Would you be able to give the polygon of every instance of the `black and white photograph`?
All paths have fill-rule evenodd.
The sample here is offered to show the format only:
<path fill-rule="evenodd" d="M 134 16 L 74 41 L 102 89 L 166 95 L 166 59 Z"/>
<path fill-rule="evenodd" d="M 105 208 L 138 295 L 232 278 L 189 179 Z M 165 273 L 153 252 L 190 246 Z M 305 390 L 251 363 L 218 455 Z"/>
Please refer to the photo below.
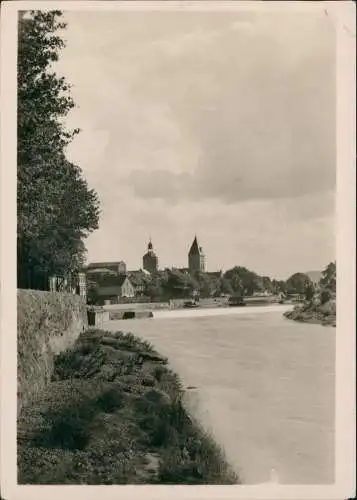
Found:
<path fill-rule="evenodd" d="M 2 462 L 15 457 L 16 486 L 59 486 L 65 485 L 98 486 L 144 485 L 149 486 L 225 486 L 229 498 L 242 498 L 239 487 L 255 487 L 263 499 L 272 490 L 276 498 L 294 498 L 291 487 L 306 487 L 295 498 L 331 498 L 337 484 L 353 497 L 353 429 L 346 435 L 355 415 L 353 379 L 355 356 L 353 324 L 354 184 L 355 159 L 352 103 L 344 105 L 346 119 L 338 111 L 342 80 L 338 65 L 349 62 L 349 79 L 354 60 L 337 47 L 346 38 L 355 42 L 354 2 L 339 2 L 350 7 L 347 25 L 335 2 L 244 2 L 153 2 L 3 2 L 17 25 L 10 31 L 2 18 L 2 32 L 17 45 L 13 57 L 14 79 L 2 85 L 2 104 L 13 89 L 13 118 L 2 122 L 2 154 L 13 152 L 8 165 L 2 156 L 2 191 L 14 201 L 2 204 L 2 220 L 13 226 L 2 239 L 2 339 L 13 338 L 3 358 L 13 358 L 14 381 L 1 374 L 14 403 L 14 455 L 2 452 Z M 8 285 L 13 287 L 13 326 L 9 328 L 11 310 Z M 4 128 L 15 134 L 12 150 Z M 344 161 L 337 139 L 345 137 Z M 338 389 L 345 379 L 346 396 Z"/>

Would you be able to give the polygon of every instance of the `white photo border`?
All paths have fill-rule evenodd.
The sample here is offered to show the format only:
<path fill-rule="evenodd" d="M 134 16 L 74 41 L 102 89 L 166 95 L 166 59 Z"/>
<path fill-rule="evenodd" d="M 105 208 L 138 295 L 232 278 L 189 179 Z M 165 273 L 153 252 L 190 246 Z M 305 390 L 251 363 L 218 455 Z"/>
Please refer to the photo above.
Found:
<path fill-rule="evenodd" d="M 100 497 L 116 500 L 120 494 L 126 499 L 139 498 L 162 500 L 175 497 L 179 499 L 281 499 L 287 500 L 316 499 L 333 500 L 355 496 L 355 447 L 356 402 L 355 395 L 356 379 L 355 310 L 355 254 L 356 242 L 355 223 L 356 191 L 355 187 L 356 143 L 355 6 L 354 2 L 284 2 L 186 1 L 36 1 L 3 1 L 1 22 L 1 232 L 1 410 L 1 496 L 6 500 L 24 499 L 41 500 L 60 498 L 64 495 L 78 499 L 93 500 Z M 47 486 L 17 485 L 16 448 L 17 381 L 16 308 L 17 299 L 16 286 L 16 200 L 17 62 L 17 32 L 18 10 L 51 10 L 55 9 L 64 11 L 173 10 L 197 11 L 248 10 L 268 11 L 279 10 L 308 12 L 315 9 L 322 9 L 333 18 L 336 27 L 337 77 L 336 114 L 337 167 L 336 212 L 337 306 L 336 351 L 336 421 L 335 436 L 336 482 L 331 485 L 178 486 L 137 486 L 133 485 L 117 486 Z"/>

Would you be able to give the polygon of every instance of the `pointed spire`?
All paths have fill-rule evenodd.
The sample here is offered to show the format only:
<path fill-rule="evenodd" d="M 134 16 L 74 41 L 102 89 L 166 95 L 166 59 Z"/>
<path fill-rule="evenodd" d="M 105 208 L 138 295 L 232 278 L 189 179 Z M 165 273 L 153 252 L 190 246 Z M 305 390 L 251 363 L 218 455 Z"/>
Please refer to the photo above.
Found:
<path fill-rule="evenodd" d="M 199 248 L 196 233 L 193 242 L 189 251 L 189 254 L 196 254 L 200 252 Z"/>
<path fill-rule="evenodd" d="M 152 250 L 153 249 L 152 238 L 151 240 L 151 235 L 149 235 L 149 237 L 148 250 Z"/>

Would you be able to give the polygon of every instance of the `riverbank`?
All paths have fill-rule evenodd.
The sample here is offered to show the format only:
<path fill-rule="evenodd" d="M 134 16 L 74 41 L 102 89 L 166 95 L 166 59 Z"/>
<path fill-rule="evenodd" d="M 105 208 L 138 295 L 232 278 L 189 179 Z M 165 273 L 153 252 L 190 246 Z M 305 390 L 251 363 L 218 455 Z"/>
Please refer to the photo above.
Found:
<path fill-rule="evenodd" d="M 238 484 L 238 478 L 226 461 L 223 453 L 212 439 L 188 413 L 183 404 L 184 392 L 179 378 L 168 366 L 167 359 L 159 355 L 147 341 L 142 341 L 130 334 L 94 330 L 82 333 L 73 348 L 56 357 L 52 381 L 21 414 L 18 421 L 18 480 L 20 484 Z"/>
<path fill-rule="evenodd" d="M 309 303 L 301 305 L 295 306 L 292 310 L 284 312 L 285 317 L 296 321 L 314 324 L 320 324 L 324 326 L 329 326 L 336 327 L 336 304 L 335 300 L 330 300 L 324 304 L 319 303 L 317 304 L 313 304 Z"/>

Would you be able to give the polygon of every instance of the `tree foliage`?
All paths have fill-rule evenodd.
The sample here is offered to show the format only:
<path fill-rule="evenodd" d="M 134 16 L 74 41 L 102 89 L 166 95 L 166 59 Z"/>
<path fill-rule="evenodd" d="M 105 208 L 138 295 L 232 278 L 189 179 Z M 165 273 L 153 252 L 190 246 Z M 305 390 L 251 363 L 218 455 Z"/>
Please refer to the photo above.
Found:
<path fill-rule="evenodd" d="M 99 299 L 99 285 L 95 282 L 92 281 L 87 284 L 87 304 L 92 305 L 94 305 L 98 303 Z"/>
<path fill-rule="evenodd" d="M 46 288 L 48 276 L 52 274 L 66 274 L 79 268 L 83 263 L 85 252 L 84 239 L 98 226 L 99 216 L 99 202 L 95 190 L 89 189 L 80 169 L 66 158 L 66 148 L 80 130 L 67 130 L 63 120 L 75 105 L 70 94 L 70 85 L 53 71 L 53 64 L 58 61 L 60 52 L 66 44 L 58 33 L 66 27 L 60 11 L 33 11 L 19 17 L 18 70 L 18 190 L 17 194 L 18 224 L 18 287 Z"/>
<path fill-rule="evenodd" d="M 214 275 L 199 271 L 195 273 L 194 277 L 193 277 L 196 284 L 197 289 L 201 298 L 208 298 L 213 296 L 219 289 L 219 277 Z"/>
<path fill-rule="evenodd" d="M 283 280 L 280 280 L 272 279 L 271 284 L 272 282 L 272 292 L 275 294 L 286 294 L 287 289 L 286 284 L 287 283 Z"/>
<path fill-rule="evenodd" d="M 173 298 L 184 298 L 188 297 L 192 295 L 194 291 L 198 289 L 198 285 L 191 275 L 182 271 L 178 269 L 171 269 L 167 271 L 167 279 L 164 284 L 164 292 L 166 296 Z"/>
<path fill-rule="evenodd" d="M 322 304 L 326 303 L 334 297 L 336 293 L 336 262 L 330 262 L 322 272 L 321 278 L 319 282 L 320 294 L 320 300 Z"/>
<path fill-rule="evenodd" d="M 254 292 L 263 291 L 264 288 L 262 278 L 252 271 L 244 267 L 237 266 L 225 272 L 224 279 L 228 280 L 232 289 L 235 294 L 245 295 L 248 296 L 253 295 Z"/>
<path fill-rule="evenodd" d="M 332 262 L 327 265 L 327 267 L 322 271 L 322 276 L 319 283 L 321 289 L 329 290 L 330 292 L 335 293 L 336 291 L 336 262 Z"/>
<path fill-rule="evenodd" d="M 287 292 L 291 294 L 301 294 L 301 295 L 305 294 L 307 287 L 311 287 L 312 286 L 312 282 L 310 278 L 304 273 L 303 273 L 297 272 L 299 273 L 295 273 L 287 279 L 286 284 Z"/>
<path fill-rule="evenodd" d="M 219 279 L 218 288 L 216 295 L 229 295 L 233 294 L 233 289 L 231 285 L 230 280 L 223 276 Z"/>
<path fill-rule="evenodd" d="M 305 299 L 310 302 L 314 298 L 315 292 L 315 288 L 312 282 L 310 283 L 309 283 L 305 286 L 304 295 L 305 295 Z"/>

